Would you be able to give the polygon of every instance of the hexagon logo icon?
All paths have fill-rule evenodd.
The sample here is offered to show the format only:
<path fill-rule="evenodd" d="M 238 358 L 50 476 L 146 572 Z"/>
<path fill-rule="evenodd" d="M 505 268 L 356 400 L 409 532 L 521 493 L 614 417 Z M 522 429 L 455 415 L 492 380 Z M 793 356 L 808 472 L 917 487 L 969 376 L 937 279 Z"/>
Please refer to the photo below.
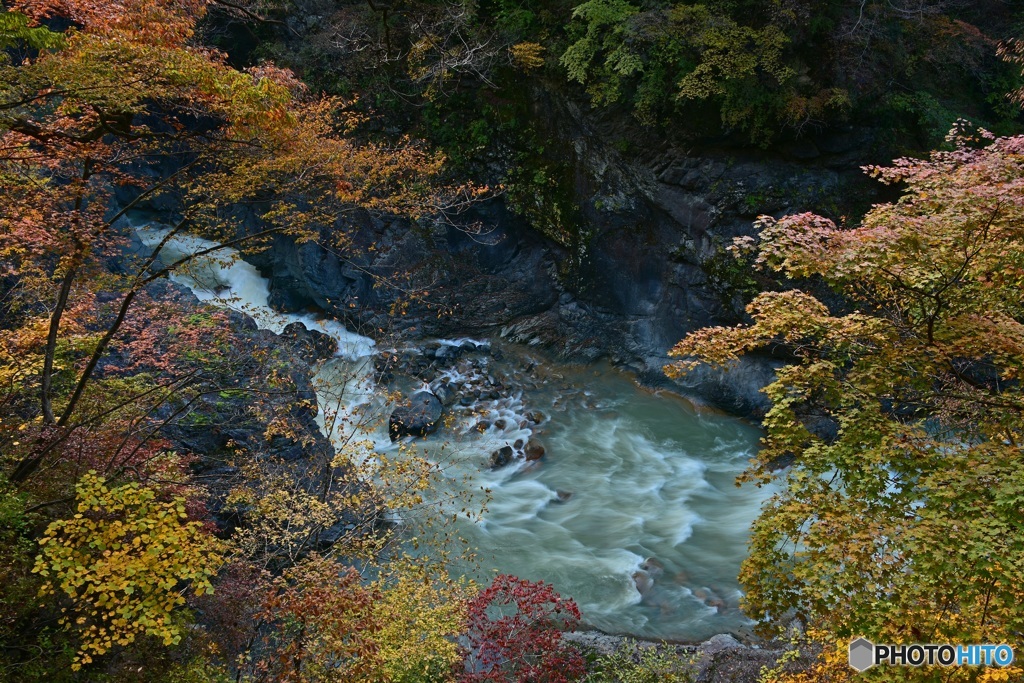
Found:
<path fill-rule="evenodd" d="M 864 638 L 858 638 L 849 644 L 849 665 L 859 672 L 865 671 L 874 665 L 874 646 L 871 642 Z"/>

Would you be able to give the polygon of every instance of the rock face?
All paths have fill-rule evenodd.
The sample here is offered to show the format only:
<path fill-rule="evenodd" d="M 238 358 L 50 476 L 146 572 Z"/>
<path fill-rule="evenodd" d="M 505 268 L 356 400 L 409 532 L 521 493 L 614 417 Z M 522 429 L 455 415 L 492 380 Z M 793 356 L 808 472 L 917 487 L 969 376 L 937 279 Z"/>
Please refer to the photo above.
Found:
<path fill-rule="evenodd" d="M 301 325 L 282 335 L 258 329 L 254 320 L 246 315 L 201 304 L 184 286 L 161 278 L 147 286 L 147 294 L 155 300 L 180 308 L 183 320 L 217 321 L 219 355 L 206 361 L 196 384 L 181 390 L 156 410 L 152 418 L 161 423 L 160 434 L 179 452 L 194 456 L 189 469 L 202 480 L 209 496 L 204 500 L 217 526 L 217 533 L 226 537 L 237 527 L 252 523 L 252 506 L 228 504 L 230 492 L 241 483 L 254 481 L 245 473 L 247 463 L 260 463 L 260 469 L 295 489 L 317 494 L 328 480 L 340 491 L 359 492 L 362 485 L 343 468 L 333 466 L 335 450 L 317 425 L 318 402 L 312 380 L 311 357 L 289 352 L 298 339 L 306 339 L 318 354 L 334 352 Z M 330 519 L 324 517 L 315 534 L 308 537 L 309 549 L 325 549 L 344 535 L 371 522 L 376 512 L 370 507 L 355 509 L 332 507 Z M 98 373 L 119 372 L 127 359 L 113 352 L 98 366 Z M 160 373 L 160 367 L 134 366 L 142 370 Z"/>
<path fill-rule="evenodd" d="M 415 436 L 422 437 L 437 430 L 443 410 L 442 402 L 434 394 L 427 391 L 419 391 L 412 395 L 408 406 L 400 406 L 393 411 L 389 419 L 389 433 L 391 440 L 395 441 L 405 436 Z"/>
<path fill-rule="evenodd" d="M 350 329 L 389 330 L 415 337 L 500 336 L 516 342 L 547 347 L 570 361 L 590 362 L 602 357 L 639 373 L 645 381 L 666 385 L 729 411 L 750 416 L 763 414 L 768 402 L 759 391 L 780 362 L 770 357 L 749 356 L 729 372 L 703 371 L 699 377 L 674 386 L 661 372 L 669 349 L 687 333 L 705 326 L 743 322 L 745 297 L 758 285 L 725 251 L 734 237 L 752 234 L 756 215 L 823 210 L 844 195 L 863 197 L 870 188 L 857 167 L 865 161 L 888 161 L 854 157 L 855 151 L 871 147 L 861 131 L 845 132 L 857 145 L 834 144 L 837 133 L 771 152 L 726 146 L 720 142 L 670 141 L 635 127 L 624 117 L 594 111 L 573 101 L 571 94 L 536 87 L 530 94 L 539 128 L 552 142 L 544 147 L 546 160 L 566 167 L 563 191 L 567 205 L 578 207 L 558 244 L 508 209 L 501 197 L 476 205 L 453 223 L 443 220 L 419 223 L 355 212 L 320 228 L 322 239 L 297 242 L 283 234 L 253 262 L 271 281 L 271 305 L 284 310 L 318 309 L 349 324 Z M 411 302 L 398 319 L 388 314 L 407 291 L 429 291 L 430 296 Z M 336 253 L 319 246 L 341 232 L 349 237 L 346 253 Z M 461 352 L 457 347 L 438 347 L 433 354 L 442 361 Z M 626 140 L 635 152 L 625 153 L 614 142 Z M 249 222 L 253 231 L 263 228 L 254 213 Z"/>
<path fill-rule="evenodd" d="M 577 175 L 574 199 L 580 207 L 580 244 L 570 248 L 548 241 L 496 199 L 476 207 L 464 219 L 483 224 L 485 235 L 472 235 L 446 222 L 414 227 L 400 220 L 355 214 L 341 224 L 323 227 L 324 237 L 342 230 L 351 236 L 351 250 L 342 257 L 321 248 L 312 240 L 298 245 L 284 235 L 255 263 L 271 281 L 271 304 L 288 311 L 314 307 L 347 322 L 352 329 L 387 329 L 417 337 L 501 336 L 516 342 L 547 347 L 570 361 L 591 362 L 603 356 L 657 384 L 672 386 L 662 373 L 669 349 L 688 332 L 712 324 L 734 324 L 744 319 L 743 304 L 725 249 L 732 237 L 751 233 L 755 215 L 812 209 L 835 196 L 846 181 L 822 162 L 810 168 L 807 161 L 710 150 L 695 155 L 672 147 L 626 159 L 608 145 L 601 127 L 566 103 L 545 102 L 555 112 Z M 706 371 L 672 387 L 705 402 L 741 415 L 760 416 L 768 405 L 760 391 L 781 361 L 751 355 L 727 372 Z M 430 290 L 430 304 L 414 301 L 399 321 L 387 315 L 402 291 Z M 439 347 L 433 354 L 442 360 L 459 353 L 458 347 Z M 401 287 L 375 287 L 374 275 Z"/>
<path fill-rule="evenodd" d="M 312 370 L 307 359 L 299 355 L 275 354 L 275 350 L 291 341 L 266 330 L 258 330 L 253 320 L 244 314 L 233 311 L 226 314 L 227 353 L 239 360 L 220 368 L 212 364 L 205 372 L 210 375 L 213 386 L 231 388 L 204 392 L 188 411 L 182 411 L 174 401 L 164 404 L 158 417 L 168 420 L 160 432 L 183 450 L 203 456 L 193 469 L 218 468 L 217 459 L 234 449 L 284 462 L 302 462 L 324 457 L 334 451 L 316 423 L 317 399 L 312 382 Z M 157 279 L 146 291 L 156 300 L 172 302 L 195 315 L 203 315 L 212 310 L 203 307 L 185 287 L 169 281 Z M 294 436 L 277 435 L 267 438 L 268 416 L 274 414 L 291 421 L 296 432 Z M 275 373 L 280 386 L 277 392 L 259 391 L 267 371 Z M 252 411 L 253 396 L 259 396 L 262 412 Z"/>
<path fill-rule="evenodd" d="M 253 261 L 271 279 L 271 305 L 283 310 L 321 309 L 333 317 L 351 322 L 351 328 L 416 329 L 416 337 L 489 336 L 508 321 L 539 314 L 556 305 L 560 291 L 553 275 L 563 255 L 497 200 L 477 206 L 464 216 L 464 222 L 484 225 L 483 234 L 472 234 L 460 226 L 441 221 L 415 226 L 406 221 L 356 212 L 320 229 L 326 244 L 332 234 L 345 233 L 352 241 L 347 254 L 332 253 L 312 242 L 297 244 L 285 235 L 275 238 L 274 247 Z M 408 291 L 430 290 L 429 302 L 413 302 L 400 321 L 389 315 L 390 307 Z M 457 347 L 442 346 L 434 352 L 444 358 L 460 353 Z M 397 286 L 375 286 L 378 276 Z M 254 215 L 248 222 L 257 230 L 260 222 Z"/>

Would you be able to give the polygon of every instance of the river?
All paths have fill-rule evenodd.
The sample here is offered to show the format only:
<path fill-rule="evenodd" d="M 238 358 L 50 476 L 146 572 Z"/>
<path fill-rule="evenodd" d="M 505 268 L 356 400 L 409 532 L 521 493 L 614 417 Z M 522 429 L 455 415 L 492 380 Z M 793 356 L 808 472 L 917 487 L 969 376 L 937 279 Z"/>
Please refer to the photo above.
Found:
<path fill-rule="evenodd" d="M 682 397 L 643 390 L 626 374 L 604 365 L 579 368 L 559 364 L 539 352 L 487 340 L 420 340 L 404 349 L 405 358 L 446 346 L 450 362 L 437 368 L 435 381 L 469 399 L 448 406 L 449 423 L 434 435 L 406 443 L 406 448 L 442 465 L 444 474 L 433 493 L 438 499 L 487 488 L 490 498 L 482 517 L 458 516 L 457 532 L 477 550 L 477 561 L 457 567 L 483 580 L 497 571 L 554 584 L 556 590 L 577 600 L 587 624 L 609 632 L 692 641 L 743 628 L 749 622 L 738 608 L 741 593 L 736 577 L 745 553 L 749 527 L 767 493 L 752 486 L 736 487 L 733 481 L 756 451 L 760 431 L 744 421 L 696 408 Z M 306 314 L 282 314 L 268 307 L 268 284 L 255 268 L 226 248 L 171 276 L 205 302 L 246 312 L 262 327 L 278 332 L 295 320 L 331 335 L 339 342 L 338 356 L 321 364 L 314 379 L 320 406 L 320 425 L 337 445 L 357 437 L 369 440 L 375 451 L 395 456 L 399 448 L 389 440 L 384 419 L 391 407 L 374 381 L 375 341 L 350 332 L 337 322 Z M 506 467 L 489 468 L 491 453 L 505 445 L 521 450 L 530 441 L 543 445 L 546 454 L 534 463 L 520 457 Z M 177 237 L 164 246 L 163 259 L 166 263 L 215 244 L 198 238 Z M 143 243 L 154 246 L 164 234 L 157 228 L 137 228 Z"/>

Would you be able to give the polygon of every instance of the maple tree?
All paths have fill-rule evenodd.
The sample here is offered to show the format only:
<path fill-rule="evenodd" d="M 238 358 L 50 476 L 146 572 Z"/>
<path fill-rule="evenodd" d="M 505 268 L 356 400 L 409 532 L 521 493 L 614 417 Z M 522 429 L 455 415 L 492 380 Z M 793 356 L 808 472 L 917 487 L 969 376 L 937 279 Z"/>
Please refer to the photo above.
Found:
<path fill-rule="evenodd" d="M 479 593 L 468 605 L 468 640 L 467 671 L 460 679 L 465 683 L 488 681 L 546 681 L 552 683 L 565 682 L 581 677 L 585 670 L 585 663 L 581 655 L 562 642 L 562 631 L 574 629 L 582 616 L 574 600 L 560 597 L 551 585 L 541 582 L 532 582 L 503 574 L 495 577 L 490 586 Z"/>
<path fill-rule="evenodd" d="M 1024 137 L 999 138 L 961 126 L 950 134 L 953 149 L 866 170 L 881 181 L 905 188 L 899 201 L 876 205 L 856 228 L 844 228 L 813 214 L 761 219 L 757 263 L 793 278 L 819 278 L 843 293 L 855 311 L 836 314 L 811 294 L 798 290 L 760 293 L 747 308 L 753 324 L 700 330 L 680 342 L 671 353 L 684 359 L 666 369 L 671 376 L 686 371 L 699 361 L 722 365 L 755 348 L 781 343 L 797 357 L 765 390 L 772 401 L 761 452 L 745 479 L 782 484 L 753 526 L 750 555 L 742 568 L 746 610 L 761 620 L 781 619 L 791 609 L 808 621 L 833 652 L 849 636 L 864 636 L 876 642 L 1012 642 L 1024 627 L 1021 587 L 1024 583 L 1024 467 L 1020 445 L 1024 430 L 1020 372 L 1024 364 L 1024 311 L 1020 296 L 1024 265 Z M 736 245 L 742 251 L 756 248 L 748 237 Z M 864 674 L 872 681 L 890 675 L 882 670 Z M 778 462 L 794 463 L 784 474 L 777 471 Z M 946 681 L 975 675 L 961 670 Z"/>

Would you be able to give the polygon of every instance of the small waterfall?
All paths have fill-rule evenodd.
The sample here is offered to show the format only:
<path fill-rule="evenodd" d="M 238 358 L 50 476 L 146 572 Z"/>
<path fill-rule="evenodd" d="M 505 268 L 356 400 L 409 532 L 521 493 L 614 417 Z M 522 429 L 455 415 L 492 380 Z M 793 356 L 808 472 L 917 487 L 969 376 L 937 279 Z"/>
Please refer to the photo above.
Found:
<path fill-rule="evenodd" d="M 376 398 L 372 359 L 376 346 L 373 339 L 350 332 L 340 322 L 308 314 L 280 313 L 269 307 L 269 284 L 252 265 L 244 261 L 235 249 L 223 248 L 209 254 L 191 260 L 170 275 L 170 279 L 189 288 L 198 299 L 215 306 L 231 309 L 249 315 L 260 328 L 279 333 L 289 324 L 300 321 L 307 328 L 325 333 L 337 342 L 336 356 L 321 364 L 312 379 L 320 408 L 317 419 L 324 434 L 329 437 L 338 449 L 355 437 L 359 427 L 371 421 L 370 411 L 360 409 L 371 404 Z M 215 242 L 192 236 L 174 236 L 161 248 L 160 261 L 166 265 L 198 252 L 217 246 Z M 154 248 L 167 236 L 168 228 L 146 226 L 135 229 L 144 246 Z"/>
<path fill-rule="evenodd" d="M 241 259 L 237 251 L 230 248 L 222 248 L 212 253 L 192 260 L 171 275 L 172 280 L 188 287 L 201 301 L 242 312 L 252 317 L 260 328 L 279 333 L 290 323 L 301 322 L 308 328 L 328 334 L 338 342 L 337 355 L 354 361 L 374 354 L 375 343 L 372 339 L 350 332 L 339 322 L 307 314 L 279 313 L 269 307 L 269 282 L 259 274 L 255 267 Z M 215 242 L 196 237 L 184 235 L 171 238 L 161 251 L 160 260 L 166 265 L 190 255 L 216 246 Z M 146 247 L 155 248 L 168 232 L 167 228 L 140 227 L 135 230 Z"/>

